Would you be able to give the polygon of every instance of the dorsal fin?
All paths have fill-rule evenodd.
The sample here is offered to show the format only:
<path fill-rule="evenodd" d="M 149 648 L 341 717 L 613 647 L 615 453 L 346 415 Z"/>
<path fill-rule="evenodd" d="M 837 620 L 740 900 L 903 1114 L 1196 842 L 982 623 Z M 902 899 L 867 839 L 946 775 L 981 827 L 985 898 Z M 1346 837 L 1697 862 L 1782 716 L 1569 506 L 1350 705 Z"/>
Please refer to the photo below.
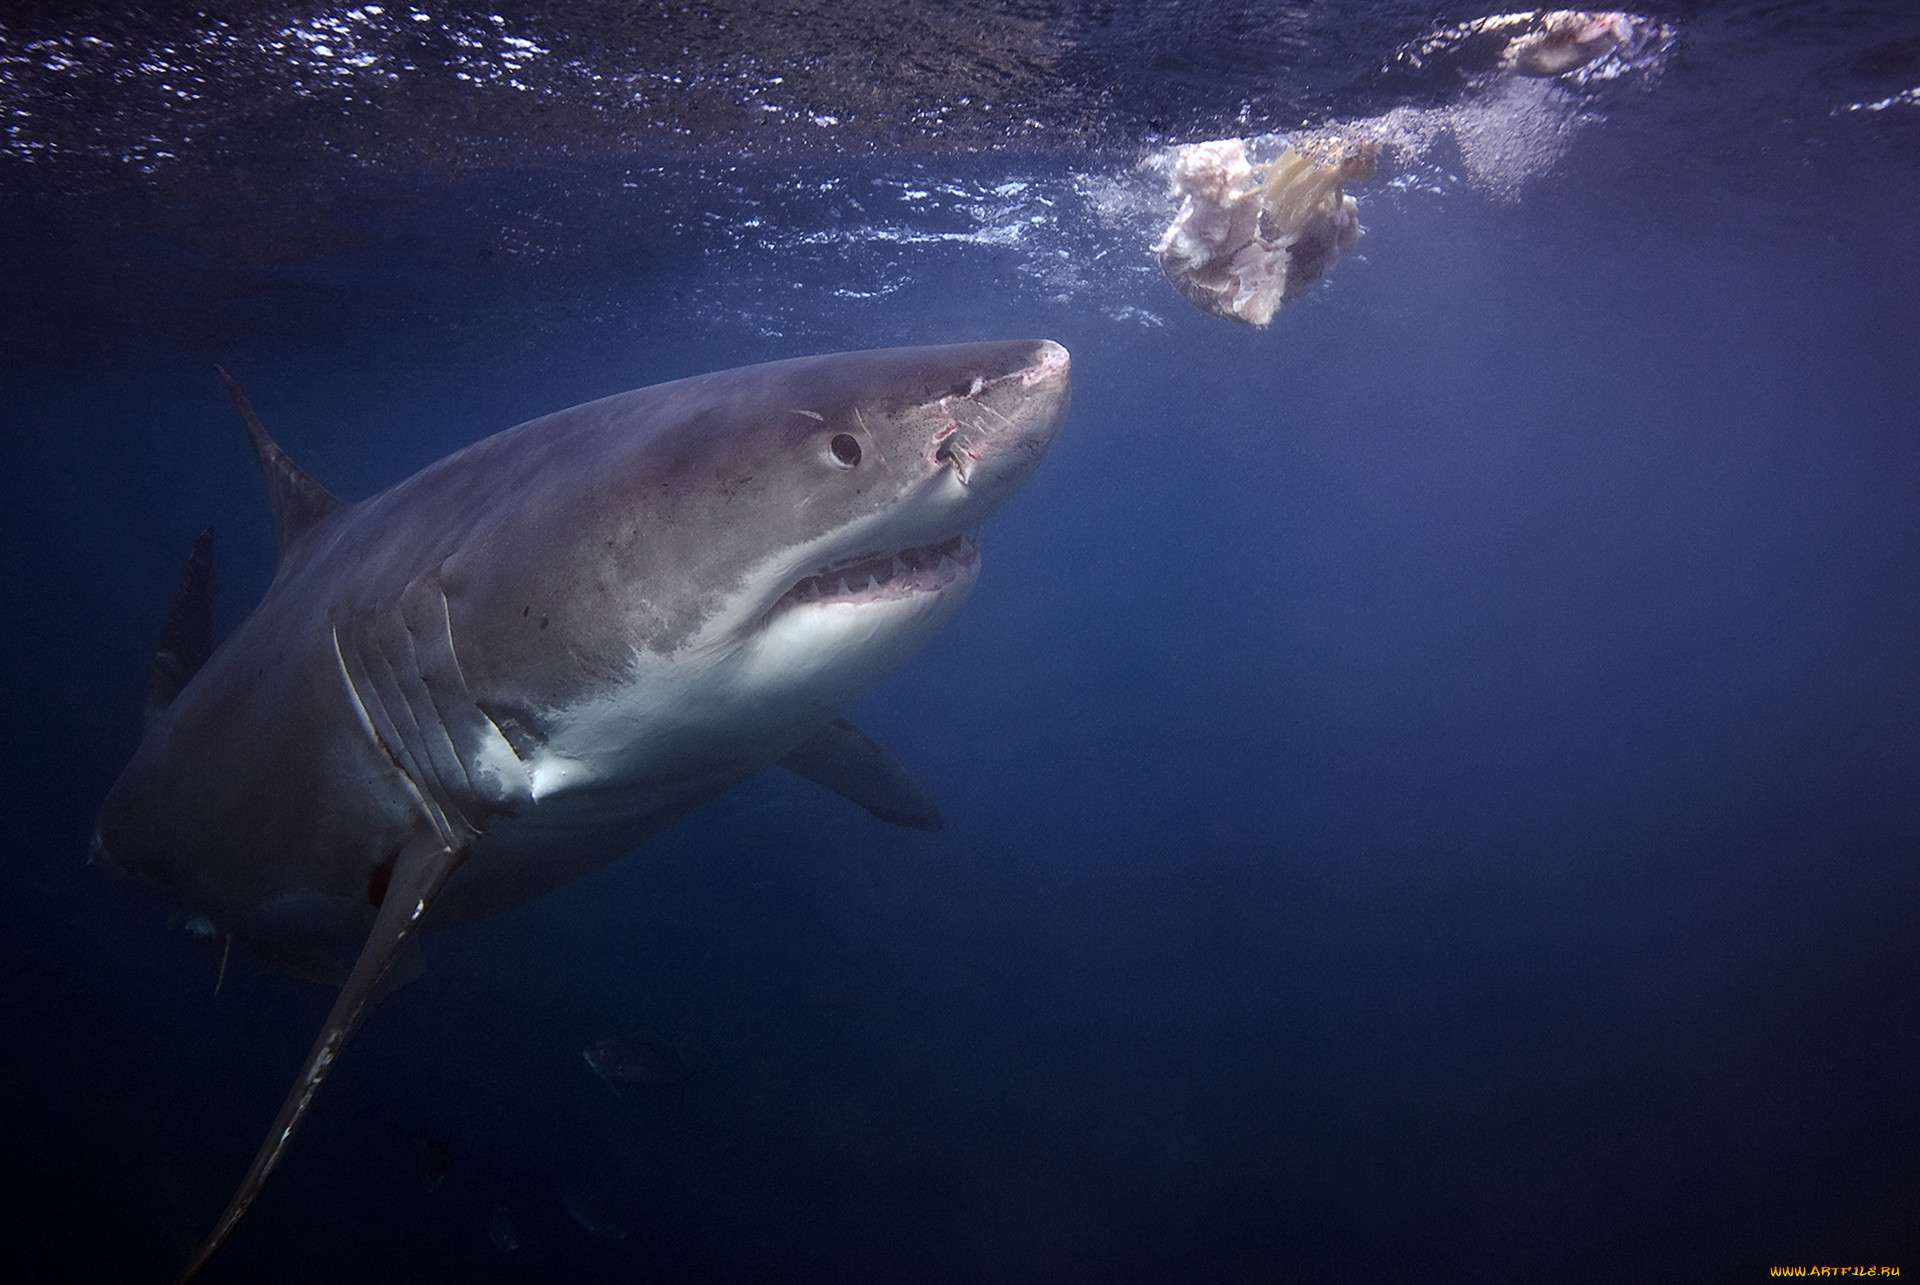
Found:
<path fill-rule="evenodd" d="M 206 662 L 212 651 L 211 601 L 217 589 L 212 570 L 212 527 L 203 528 L 196 539 L 179 584 L 150 669 L 145 706 L 149 725 L 163 712 Z"/>
<path fill-rule="evenodd" d="M 313 526 L 342 505 L 339 499 L 299 468 L 270 437 L 237 383 L 224 368 L 215 366 L 242 417 L 268 490 L 272 510 L 279 558 L 283 563 L 289 551 Z"/>

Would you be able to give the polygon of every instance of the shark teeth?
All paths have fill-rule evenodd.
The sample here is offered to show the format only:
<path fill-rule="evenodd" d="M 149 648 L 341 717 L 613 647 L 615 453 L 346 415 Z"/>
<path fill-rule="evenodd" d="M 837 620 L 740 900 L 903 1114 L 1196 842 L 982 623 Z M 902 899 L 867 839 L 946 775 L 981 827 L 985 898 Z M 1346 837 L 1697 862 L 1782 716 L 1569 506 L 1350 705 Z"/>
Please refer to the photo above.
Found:
<path fill-rule="evenodd" d="M 979 547 L 973 538 L 962 535 L 931 546 L 912 548 L 889 554 L 866 555 L 834 565 L 799 581 L 782 596 L 775 609 L 816 602 L 861 602 L 894 600 L 925 592 L 937 592 L 955 581 L 965 570 L 977 564 Z"/>

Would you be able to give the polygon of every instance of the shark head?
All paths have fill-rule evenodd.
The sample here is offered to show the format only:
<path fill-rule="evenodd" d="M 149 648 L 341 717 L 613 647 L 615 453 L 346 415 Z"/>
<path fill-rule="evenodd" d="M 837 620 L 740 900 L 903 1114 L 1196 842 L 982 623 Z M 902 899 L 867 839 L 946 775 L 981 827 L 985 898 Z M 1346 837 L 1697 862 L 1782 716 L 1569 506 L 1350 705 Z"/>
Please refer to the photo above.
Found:
<path fill-rule="evenodd" d="M 812 396 L 769 417 L 770 485 L 763 494 L 771 540 L 758 554 L 738 541 L 736 568 L 717 578 L 733 586 L 689 640 L 690 650 L 731 652 L 737 680 L 759 700 L 783 691 L 832 707 L 841 706 L 923 644 L 965 600 L 980 573 L 978 528 L 1029 478 L 1051 446 L 1067 411 L 1069 361 L 1065 348 L 1046 341 L 868 354 L 858 380 L 792 389 Z M 729 504 L 712 512 L 717 544 L 733 527 Z"/>
<path fill-rule="evenodd" d="M 482 451 L 523 434 L 568 463 L 541 462 L 527 489 L 591 468 L 592 484 L 573 483 L 564 504 L 517 503 L 511 522 L 473 536 L 442 567 L 454 642 L 485 632 L 489 646 L 466 674 L 531 769 L 535 800 L 572 790 L 695 779 L 775 759 L 914 653 L 962 604 L 980 572 L 978 529 L 1030 476 L 1050 449 L 1069 407 L 1069 356 L 1052 341 L 1014 341 L 837 354 L 775 363 L 643 389 L 535 421 L 474 449 Z"/>

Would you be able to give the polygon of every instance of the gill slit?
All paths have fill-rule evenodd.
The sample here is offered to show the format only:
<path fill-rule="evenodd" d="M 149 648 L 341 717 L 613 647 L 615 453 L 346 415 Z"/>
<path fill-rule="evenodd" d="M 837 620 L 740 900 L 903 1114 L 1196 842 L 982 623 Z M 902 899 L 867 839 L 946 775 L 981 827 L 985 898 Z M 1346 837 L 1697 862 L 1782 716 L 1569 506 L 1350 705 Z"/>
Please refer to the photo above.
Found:
<path fill-rule="evenodd" d="M 447 651 L 466 702 L 488 725 L 499 740 L 528 773 L 531 783 L 531 767 L 499 725 L 474 697 L 465 677 L 452 630 L 450 604 L 436 574 L 435 587 L 441 599 L 441 618 L 445 624 Z M 466 771 L 464 758 L 461 768 Z M 467 775 L 471 784 L 471 773 Z"/>
<path fill-rule="evenodd" d="M 355 686 L 345 662 L 335 625 L 330 627 L 330 636 L 341 678 L 361 727 L 369 739 L 376 745 L 385 748 L 372 722 L 364 703 Z"/>
<path fill-rule="evenodd" d="M 427 799 L 409 773 L 377 732 L 362 697 L 353 681 L 338 639 L 337 624 L 330 627 L 330 635 L 341 677 L 361 726 L 371 742 L 383 753 L 423 814 L 449 844 L 451 838 L 445 815 Z"/>

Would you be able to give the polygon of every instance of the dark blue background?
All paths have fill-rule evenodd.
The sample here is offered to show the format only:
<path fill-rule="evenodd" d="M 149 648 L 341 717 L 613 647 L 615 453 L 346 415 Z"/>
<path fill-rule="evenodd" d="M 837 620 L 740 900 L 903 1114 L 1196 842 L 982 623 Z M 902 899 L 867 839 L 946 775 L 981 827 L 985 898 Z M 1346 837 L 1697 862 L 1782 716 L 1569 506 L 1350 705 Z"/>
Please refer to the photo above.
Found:
<path fill-rule="evenodd" d="M 836 347 L 1045 334 L 1074 352 L 1075 409 L 1052 459 L 987 533 L 982 583 L 956 623 L 852 713 L 935 790 L 950 821 L 936 837 L 893 830 L 792 778 L 756 780 L 635 856 L 523 910 L 428 941 L 429 975 L 389 1000 L 357 1039 L 283 1168 L 207 1279 L 815 1281 L 1746 1281 L 1777 1263 L 1920 1264 L 1920 209 L 1912 124 L 1731 122 L 1729 68 L 1698 56 L 1666 93 L 1594 131 L 1520 202 L 1364 192 L 1365 256 L 1260 333 L 1198 315 L 1145 273 L 1116 295 L 1019 290 L 1006 252 L 967 245 L 914 249 L 882 301 L 835 304 L 836 261 L 691 252 L 534 270 L 429 265 L 364 246 L 253 285 L 128 222 L 37 224 L 7 244 L 47 279 L 88 279 L 88 307 L 19 298 L 0 386 L 8 620 L 0 678 L 7 755 L 0 1244 L 31 1280 L 165 1279 L 218 1213 L 314 1032 L 328 996 L 239 960 L 214 998 L 212 964 L 146 899 L 81 866 L 93 810 L 135 741 L 146 657 L 193 531 L 216 522 L 226 624 L 258 596 L 270 568 L 266 509 L 209 362 L 229 364 L 291 455 L 343 495 L 367 495 L 456 446 L 541 411 L 666 377 Z M 578 1056 L 589 1041 L 634 1030 L 679 1047 L 697 1070 L 685 1096 L 617 1102 Z M 589 1192 L 629 1234 L 595 1241 L 566 1215 L 563 1191 Z M 747 321 L 776 287 L 812 316 L 789 334 Z M 423 1192 L 417 1158 L 429 1136 L 451 1145 L 447 1183 Z M 496 1202 L 511 1210 L 522 1248 L 502 1257 L 485 1235 Z M 1104 161 L 1064 155 L 1023 162 L 1040 179 Z M 995 159 L 950 159 L 953 172 L 990 177 Z"/>

